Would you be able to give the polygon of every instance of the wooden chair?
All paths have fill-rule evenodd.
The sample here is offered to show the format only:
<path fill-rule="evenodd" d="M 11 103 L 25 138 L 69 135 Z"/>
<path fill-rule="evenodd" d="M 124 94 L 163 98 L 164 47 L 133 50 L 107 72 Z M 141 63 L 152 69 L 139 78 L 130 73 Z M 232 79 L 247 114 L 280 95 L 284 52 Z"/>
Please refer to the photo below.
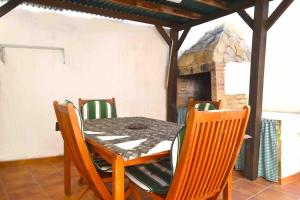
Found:
<path fill-rule="evenodd" d="M 117 113 L 116 108 L 115 98 L 109 99 L 83 99 L 79 98 L 79 109 L 84 119 L 96 119 L 109 118 L 113 118 L 117 117 Z"/>
<path fill-rule="evenodd" d="M 195 108 L 195 106 L 201 104 L 205 106 L 205 105 L 207 105 L 207 110 L 209 110 L 209 108 L 214 108 L 211 110 L 220 110 L 222 107 L 222 102 L 221 100 L 217 101 L 208 101 L 194 100 L 193 98 L 189 98 L 188 103 L 188 107 L 187 105 L 188 111 L 192 108 Z M 202 111 L 206 110 L 205 109 L 205 107 L 204 108 Z"/>
<path fill-rule="evenodd" d="M 218 197 L 225 187 L 230 194 L 230 186 L 231 174 L 241 146 L 249 118 L 250 110 L 250 106 L 245 106 L 243 110 L 239 111 L 220 111 L 204 112 L 193 109 L 190 112 L 186 129 L 185 131 L 180 131 L 178 135 L 173 143 L 171 153 L 171 161 L 163 160 L 153 163 L 149 163 L 144 165 L 128 167 L 126 170 L 126 174 L 130 180 L 130 188 L 136 199 L 142 199 L 138 191 L 137 186 L 147 191 L 146 194 L 156 200 L 186 200 L 190 199 L 199 200 L 209 199 L 214 200 Z M 174 146 L 179 147 L 178 151 L 174 150 Z M 175 166 L 174 159 L 178 157 L 178 164 L 175 159 Z M 181 138 L 183 142 L 181 147 L 181 143 Z M 169 176 L 169 178 L 163 176 Z"/>
<path fill-rule="evenodd" d="M 71 155 L 73 161 L 81 176 L 87 184 L 87 186 L 79 196 L 78 199 L 81 199 L 86 193 L 90 189 L 94 192 L 95 196 L 101 199 L 107 200 L 112 199 L 112 195 L 110 193 L 108 189 L 105 185 L 106 182 L 110 182 L 112 178 L 105 178 L 100 176 L 103 175 L 98 173 L 92 161 L 81 131 L 73 105 L 69 103 L 67 104 L 59 104 L 56 100 L 53 104 L 63 139 Z"/>

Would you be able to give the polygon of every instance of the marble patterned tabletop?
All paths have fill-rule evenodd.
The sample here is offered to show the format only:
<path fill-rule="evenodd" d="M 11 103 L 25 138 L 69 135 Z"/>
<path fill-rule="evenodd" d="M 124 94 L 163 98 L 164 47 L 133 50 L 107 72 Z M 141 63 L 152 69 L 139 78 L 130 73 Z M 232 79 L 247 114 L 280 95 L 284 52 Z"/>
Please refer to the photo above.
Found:
<path fill-rule="evenodd" d="M 84 129 L 85 137 L 91 139 L 120 155 L 122 155 L 124 160 L 129 160 L 152 154 L 157 153 L 171 149 L 171 144 L 177 133 L 182 126 L 175 123 L 159 120 L 142 117 L 126 117 L 122 118 L 110 118 L 104 119 L 84 120 Z"/>

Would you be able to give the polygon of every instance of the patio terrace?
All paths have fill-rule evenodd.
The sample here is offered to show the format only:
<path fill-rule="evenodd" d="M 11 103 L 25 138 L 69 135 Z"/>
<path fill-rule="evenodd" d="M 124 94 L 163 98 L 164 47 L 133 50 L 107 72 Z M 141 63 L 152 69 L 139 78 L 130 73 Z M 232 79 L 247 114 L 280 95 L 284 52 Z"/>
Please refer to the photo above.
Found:
<path fill-rule="evenodd" d="M 45 200 L 72 200 L 83 188 L 85 186 L 78 183 L 79 175 L 75 167 L 72 167 L 72 173 L 73 181 L 72 186 L 73 192 L 71 196 L 65 196 L 63 184 L 63 157 L 57 157 L 59 158 L 49 160 L 45 159 L 27 163 L 8 163 L 0 167 L 0 200 L 30 200 L 34 199 Z M 252 182 L 242 177 L 239 172 L 235 171 L 233 177 L 233 200 L 279 200 L 295 200 L 300 199 L 300 182 L 297 182 L 283 186 L 280 186 L 279 184 L 266 181 L 263 179 L 258 179 Z M 87 200 L 93 200 L 94 198 L 92 192 L 90 192 L 82 199 Z M 145 200 L 150 198 L 144 197 Z"/>

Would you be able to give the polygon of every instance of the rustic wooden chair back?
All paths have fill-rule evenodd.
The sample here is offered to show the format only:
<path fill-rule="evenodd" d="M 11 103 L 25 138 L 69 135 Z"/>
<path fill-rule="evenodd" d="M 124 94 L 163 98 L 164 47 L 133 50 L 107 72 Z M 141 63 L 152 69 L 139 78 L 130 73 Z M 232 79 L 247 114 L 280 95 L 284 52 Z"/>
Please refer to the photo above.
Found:
<path fill-rule="evenodd" d="M 246 106 L 242 111 L 223 111 L 203 112 L 192 109 L 189 114 L 186 133 L 185 134 L 182 148 L 179 159 L 178 167 L 177 167 L 168 193 L 166 197 L 167 200 L 199 199 L 216 199 L 225 186 L 236 161 L 243 139 L 248 121 L 250 111 L 250 107 Z"/>
<path fill-rule="evenodd" d="M 115 99 L 114 97 L 110 99 L 81 99 L 80 97 L 78 101 L 79 105 L 79 109 L 82 114 L 83 112 L 83 108 L 84 104 L 90 101 L 104 101 L 111 104 L 115 109 L 116 114 L 117 116 L 117 112 Z"/>
<path fill-rule="evenodd" d="M 195 105 L 199 103 L 209 103 L 213 105 L 217 110 L 220 110 L 222 107 L 222 102 L 221 100 L 217 101 L 210 101 L 194 100 L 193 98 L 189 98 L 188 103 L 188 107 L 187 105 L 188 111 L 192 108 L 194 108 Z"/>
<path fill-rule="evenodd" d="M 74 108 L 72 104 L 67 104 L 61 105 L 56 101 L 53 103 L 56 115 L 64 141 L 67 146 L 70 153 L 73 161 L 80 174 L 85 180 L 89 188 L 94 192 L 97 197 L 107 200 L 112 199 L 112 197 L 109 191 L 102 180 L 93 164 L 91 159 L 85 142 L 82 135 L 78 122 Z"/>

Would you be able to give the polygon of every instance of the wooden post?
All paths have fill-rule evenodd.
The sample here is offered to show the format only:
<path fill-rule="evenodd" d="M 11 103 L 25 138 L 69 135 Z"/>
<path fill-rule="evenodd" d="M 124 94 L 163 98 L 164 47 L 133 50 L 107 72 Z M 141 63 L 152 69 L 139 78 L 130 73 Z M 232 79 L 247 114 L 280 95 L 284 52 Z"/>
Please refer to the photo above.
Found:
<path fill-rule="evenodd" d="M 177 122 L 177 112 L 176 108 L 177 90 L 177 84 L 178 68 L 177 63 L 178 55 L 178 51 L 185 39 L 188 34 L 191 27 L 186 27 L 179 39 L 179 31 L 175 29 L 171 29 L 170 32 L 170 37 L 163 28 L 163 27 L 156 25 L 155 27 L 169 46 L 169 63 L 167 75 L 167 121 L 176 122 Z"/>
<path fill-rule="evenodd" d="M 176 122 L 177 120 L 176 102 L 177 96 L 177 79 L 178 71 L 177 67 L 178 51 L 178 31 L 171 28 L 170 33 L 170 38 L 172 42 L 170 50 L 169 70 L 168 80 L 167 95 L 167 121 Z"/>
<path fill-rule="evenodd" d="M 255 8 L 253 29 L 252 48 L 251 63 L 250 84 L 249 99 L 249 103 L 251 107 L 251 113 L 247 131 L 247 134 L 251 135 L 253 138 L 249 140 L 246 146 L 246 151 L 245 176 L 251 180 L 255 180 L 258 176 L 258 162 L 259 158 L 260 136 L 260 129 L 262 109 L 263 91 L 264 75 L 265 61 L 266 43 L 267 35 L 266 22 L 268 18 L 269 4 L 269 0 L 259 0 L 255 2 Z"/>

